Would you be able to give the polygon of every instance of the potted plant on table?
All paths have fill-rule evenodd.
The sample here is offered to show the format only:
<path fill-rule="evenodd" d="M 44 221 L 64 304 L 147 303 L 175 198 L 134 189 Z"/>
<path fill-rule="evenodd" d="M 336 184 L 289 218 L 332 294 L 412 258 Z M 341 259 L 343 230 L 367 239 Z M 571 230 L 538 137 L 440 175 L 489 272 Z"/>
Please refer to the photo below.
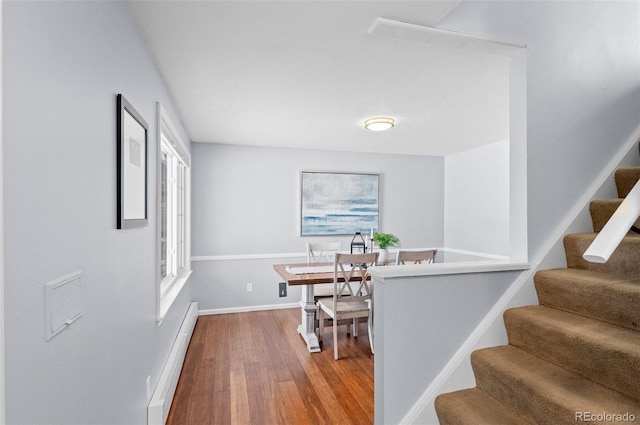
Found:
<path fill-rule="evenodd" d="M 388 260 L 388 247 L 396 247 L 399 241 L 398 237 L 390 233 L 385 233 L 373 232 L 373 241 L 379 248 L 380 254 L 378 260 L 381 263 L 386 264 Z"/>

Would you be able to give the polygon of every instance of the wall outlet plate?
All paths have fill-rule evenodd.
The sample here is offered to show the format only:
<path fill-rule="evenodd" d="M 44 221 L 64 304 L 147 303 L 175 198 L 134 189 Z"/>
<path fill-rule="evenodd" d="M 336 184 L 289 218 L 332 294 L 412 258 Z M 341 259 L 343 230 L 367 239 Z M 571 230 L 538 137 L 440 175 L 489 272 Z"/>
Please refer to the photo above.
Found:
<path fill-rule="evenodd" d="M 287 287 L 286 282 L 280 282 L 279 285 L 279 297 L 286 297 L 287 295 Z"/>

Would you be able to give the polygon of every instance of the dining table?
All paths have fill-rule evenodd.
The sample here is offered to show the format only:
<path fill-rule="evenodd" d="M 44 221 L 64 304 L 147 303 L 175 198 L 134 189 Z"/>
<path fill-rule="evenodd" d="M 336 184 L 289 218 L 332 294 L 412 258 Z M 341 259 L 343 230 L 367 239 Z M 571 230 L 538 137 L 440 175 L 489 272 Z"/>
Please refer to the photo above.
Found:
<path fill-rule="evenodd" d="M 297 330 L 306 343 L 309 352 L 320 352 L 321 349 L 316 332 L 316 316 L 317 306 L 314 299 L 314 284 L 320 284 L 333 283 L 334 279 L 334 263 L 298 263 L 294 264 L 275 264 L 273 267 L 280 277 L 289 285 L 294 286 L 303 285 L 300 303 L 301 311 L 301 322 Z M 354 275 L 351 280 L 361 280 L 361 277 Z M 340 275 L 337 280 L 341 282 L 345 280 Z"/>

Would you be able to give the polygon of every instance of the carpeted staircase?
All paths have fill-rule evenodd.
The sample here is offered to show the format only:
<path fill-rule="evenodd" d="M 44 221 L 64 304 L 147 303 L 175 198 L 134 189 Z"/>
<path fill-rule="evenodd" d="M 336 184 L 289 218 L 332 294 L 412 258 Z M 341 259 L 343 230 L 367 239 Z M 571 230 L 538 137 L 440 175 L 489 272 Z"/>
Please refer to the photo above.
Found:
<path fill-rule="evenodd" d="M 630 232 L 606 264 L 589 263 L 581 258 L 597 233 L 567 234 L 564 239 L 567 268 L 538 271 L 534 279 L 540 305 L 516 308 L 505 311 L 504 320 L 510 345 L 477 350 L 470 355 L 477 387 L 440 395 L 434 401 L 441 425 L 466 424 L 574 424 L 582 422 L 597 424 L 640 424 L 640 236 Z M 592 201 L 590 208 L 594 232 L 600 231 L 622 199 Z M 624 198 L 640 178 L 640 167 L 618 169 L 615 174 L 619 198 Z"/>

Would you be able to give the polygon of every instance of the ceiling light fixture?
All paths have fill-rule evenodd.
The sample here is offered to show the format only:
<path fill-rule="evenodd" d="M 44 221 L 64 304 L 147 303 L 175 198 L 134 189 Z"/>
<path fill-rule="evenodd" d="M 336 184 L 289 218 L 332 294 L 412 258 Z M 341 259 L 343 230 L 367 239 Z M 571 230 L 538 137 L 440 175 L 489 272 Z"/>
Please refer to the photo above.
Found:
<path fill-rule="evenodd" d="M 364 123 L 365 128 L 372 131 L 384 131 L 393 128 L 395 124 L 395 120 L 390 117 L 374 117 L 367 119 Z"/>

